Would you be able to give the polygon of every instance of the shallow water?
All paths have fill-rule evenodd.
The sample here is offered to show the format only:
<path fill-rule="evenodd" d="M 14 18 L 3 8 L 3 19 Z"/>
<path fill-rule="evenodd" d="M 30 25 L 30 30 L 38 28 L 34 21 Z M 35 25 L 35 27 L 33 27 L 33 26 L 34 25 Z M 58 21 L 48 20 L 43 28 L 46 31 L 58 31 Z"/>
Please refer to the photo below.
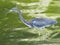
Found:
<path fill-rule="evenodd" d="M 52 44 L 56 45 L 54 44 L 59 45 L 55 43 L 60 43 L 60 4 L 59 6 L 60 2 L 59 0 L 53 0 L 49 1 L 51 0 L 48 1 L 46 0 L 46 2 L 44 2 L 44 0 L 43 1 L 37 0 L 28 0 L 30 1 L 26 0 L 19 0 L 21 1 L 15 0 L 8 0 L 10 1 L 6 0 L 0 0 L 0 45 L 36 45 L 47 44 L 45 45 L 49 44 L 54 45 Z M 23 24 L 19 18 L 18 14 L 14 12 L 12 12 L 6 15 L 6 12 L 9 12 L 7 11 L 13 7 L 16 7 L 20 9 L 21 9 L 22 13 L 24 18 L 28 21 L 32 19 L 37 17 L 38 18 L 48 18 L 57 20 L 59 22 L 55 25 L 52 25 L 49 27 L 41 29 L 42 28 L 30 28 Z M 48 4 L 44 4 L 44 3 L 48 2 Z"/>

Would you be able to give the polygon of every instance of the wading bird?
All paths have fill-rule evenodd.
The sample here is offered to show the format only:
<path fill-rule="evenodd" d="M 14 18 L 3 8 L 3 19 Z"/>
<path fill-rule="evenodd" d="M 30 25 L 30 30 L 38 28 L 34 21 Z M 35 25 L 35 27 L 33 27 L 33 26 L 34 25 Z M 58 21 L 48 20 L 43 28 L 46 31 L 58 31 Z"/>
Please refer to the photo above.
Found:
<path fill-rule="evenodd" d="M 26 21 L 23 17 L 20 9 L 17 8 L 15 7 L 11 9 L 7 12 L 9 13 L 13 11 L 19 14 L 19 17 L 22 22 L 26 25 L 31 28 L 37 27 L 38 28 L 49 26 L 57 23 L 57 21 L 56 20 L 52 20 L 47 18 L 37 18 L 33 19 L 30 21 Z"/>

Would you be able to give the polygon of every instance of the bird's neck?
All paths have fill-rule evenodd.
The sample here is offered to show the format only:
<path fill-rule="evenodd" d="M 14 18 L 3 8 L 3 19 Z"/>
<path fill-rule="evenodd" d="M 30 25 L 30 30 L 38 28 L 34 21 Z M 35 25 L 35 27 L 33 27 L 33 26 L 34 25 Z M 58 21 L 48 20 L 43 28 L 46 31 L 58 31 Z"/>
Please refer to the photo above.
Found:
<path fill-rule="evenodd" d="M 19 9 L 18 13 L 19 11 L 18 15 L 19 13 L 19 17 L 22 22 L 25 23 L 26 21 L 23 17 L 21 11 Z"/>
<path fill-rule="evenodd" d="M 20 19 L 25 25 L 30 26 L 30 23 L 28 22 L 24 19 L 20 10 L 18 10 L 19 17 Z"/>

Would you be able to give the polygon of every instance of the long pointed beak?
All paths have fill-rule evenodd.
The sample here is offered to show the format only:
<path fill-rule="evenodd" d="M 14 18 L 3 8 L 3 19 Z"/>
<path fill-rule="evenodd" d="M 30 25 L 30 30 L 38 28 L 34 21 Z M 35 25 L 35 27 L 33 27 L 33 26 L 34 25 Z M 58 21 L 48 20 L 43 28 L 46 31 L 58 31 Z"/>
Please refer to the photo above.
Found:
<path fill-rule="evenodd" d="M 14 10 L 9 10 L 9 11 L 5 13 L 7 14 L 13 11 Z"/>
<path fill-rule="evenodd" d="M 6 13 L 9 13 L 13 11 L 14 10 L 10 10 Z"/>

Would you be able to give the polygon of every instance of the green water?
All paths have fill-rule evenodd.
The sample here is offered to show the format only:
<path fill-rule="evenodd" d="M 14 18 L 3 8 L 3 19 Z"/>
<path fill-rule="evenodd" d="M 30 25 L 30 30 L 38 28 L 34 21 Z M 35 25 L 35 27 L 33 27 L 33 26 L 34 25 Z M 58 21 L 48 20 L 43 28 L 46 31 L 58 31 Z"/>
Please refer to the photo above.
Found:
<path fill-rule="evenodd" d="M 31 7 L 30 4 L 30 3 L 34 3 L 41 1 L 39 0 L 0 0 L 0 45 L 36 45 L 49 44 L 53 44 L 51 45 L 58 43 L 60 43 L 60 0 L 52 0 L 52 1 L 48 6 L 47 8 L 46 6 L 46 10 L 42 12 L 40 13 L 42 14 L 46 14 L 46 16 L 51 17 L 52 15 L 54 19 L 55 16 L 55 21 L 56 19 L 58 23 L 57 24 L 53 26 L 53 25 L 47 28 L 41 29 L 37 28 L 39 29 L 31 28 L 30 28 L 23 24 L 19 18 L 18 14 L 14 12 L 12 12 L 6 15 L 6 12 L 8 12 L 10 8 L 11 10 L 12 7 L 16 7 L 21 9 L 22 11 L 23 17 L 27 20 L 29 21 L 30 20 L 34 18 L 36 18 L 37 14 L 41 14 L 39 13 L 41 12 L 30 12 L 32 11 L 28 12 L 23 10 L 36 10 L 34 9 L 39 10 L 41 10 L 43 7 L 42 5 L 42 8 L 38 5 L 33 5 L 31 4 Z M 44 16 L 45 15 L 42 16 L 43 18 Z M 23 3 L 24 3 L 24 4 L 20 4 Z M 25 4 L 25 6 L 23 5 Z"/>

